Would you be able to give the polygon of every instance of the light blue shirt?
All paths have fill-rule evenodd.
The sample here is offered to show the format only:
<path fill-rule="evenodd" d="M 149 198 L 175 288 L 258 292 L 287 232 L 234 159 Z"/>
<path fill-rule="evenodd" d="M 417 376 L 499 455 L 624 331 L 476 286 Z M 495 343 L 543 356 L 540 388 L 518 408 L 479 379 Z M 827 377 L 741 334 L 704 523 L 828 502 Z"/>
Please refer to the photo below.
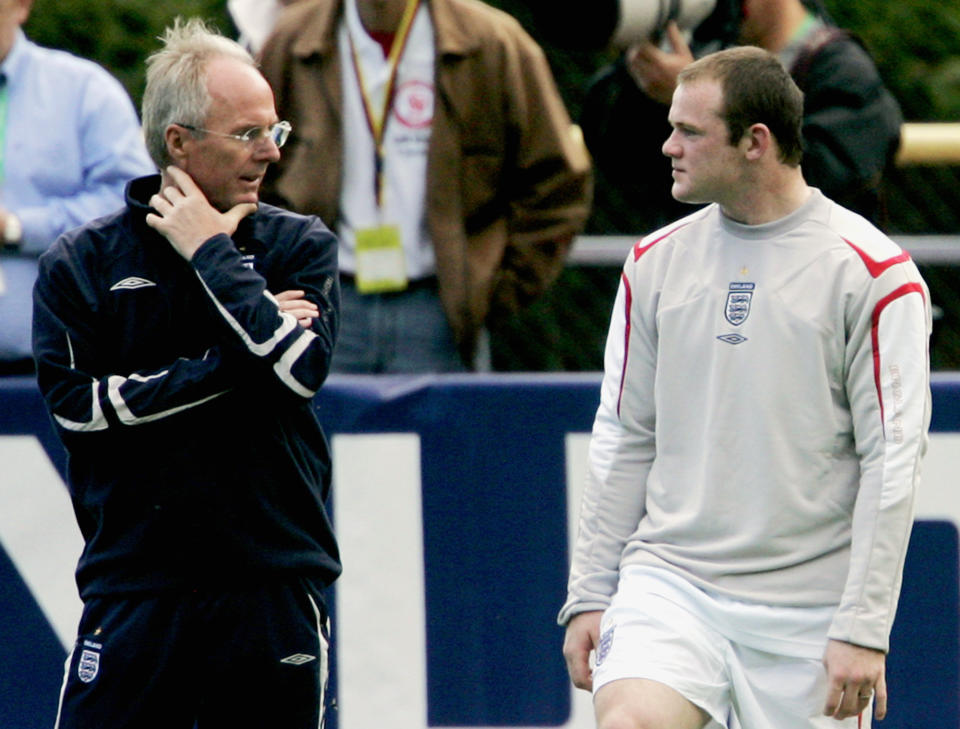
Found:
<path fill-rule="evenodd" d="M 0 70 L 6 80 L 6 123 L 3 132 L 3 157 L 0 182 L 0 206 L 19 217 L 23 231 L 21 256 L 0 256 L 0 269 L 6 289 L 0 295 L 0 360 L 31 356 L 30 333 L 33 283 L 37 273 L 37 258 L 61 233 L 122 207 L 124 186 L 129 179 L 157 171 L 147 154 L 136 110 L 122 85 L 99 65 L 68 53 L 35 45 L 20 31 Z"/>

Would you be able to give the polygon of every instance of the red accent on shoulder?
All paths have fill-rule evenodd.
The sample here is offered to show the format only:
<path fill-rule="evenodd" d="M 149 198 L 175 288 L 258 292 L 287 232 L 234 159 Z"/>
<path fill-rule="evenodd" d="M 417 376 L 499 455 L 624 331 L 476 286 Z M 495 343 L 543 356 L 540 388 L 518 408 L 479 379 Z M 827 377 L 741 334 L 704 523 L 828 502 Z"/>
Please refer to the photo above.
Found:
<path fill-rule="evenodd" d="M 625 292 L 624 313 L 625 317 L 624 340 L 624 352 L 619 392 L 617 406 L 617 415 L 620 416 L 620 409 L 625 382 L 629 352 L 631 321 L 632 293 L 628 279 L 625 273 L 621 273 L 621 277 Z"/>
<path fill-rule="evenodd" d="M 889 268 L 897 264 L 911 260 L 910 254 L 904 250 L 900 255 L 881 261 L 872 258 L 863 250 L 847 239 L 843 238 L 844 242 L 848 244 L 859 256 L 864 263 L 872 278 L 876 278 Z"/>
<path fill-rule="evenodd" d="M 685 223 L 672 229 L 666 233 L 645 244 L 646 238 L 643 238 L 634 245 L 633 253 L 635 262 L 648 250 L 654 245 L 660 241 L 668 237 L 686 225 Z"/>
<path fill-rule="evenodd" d="M 923 288 L 921 284 L 915 282 L 902 285 L 877 302 L 871 315 L 871 338 L 873 355 L 875 386 L 880 407 L 881 424 L 885 432 L 884 409 L 881 382 L 881 369 L 879 339 L 879 323 L 882 312 L 891 302 L 911 293 L 918 293 L 925 299 Z"/>

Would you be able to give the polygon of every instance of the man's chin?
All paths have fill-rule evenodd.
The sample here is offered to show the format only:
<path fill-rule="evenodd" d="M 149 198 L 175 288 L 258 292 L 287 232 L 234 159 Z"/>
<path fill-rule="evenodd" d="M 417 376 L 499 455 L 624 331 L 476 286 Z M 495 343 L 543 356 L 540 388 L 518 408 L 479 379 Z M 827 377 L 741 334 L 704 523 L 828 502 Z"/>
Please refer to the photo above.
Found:
<path fill-rule="evenodd" d="M 711 200 L 705 199 L 705 195 L 697 195 L 694 191 L 673 185 L 671 189 L 671 194 L 674 199 L 680 202 L 690 204 L 705 204 L 711 202 Z"/>
<path fill-rule="evenodd" d="M 227 202 L 216 205 L 217 209 L 223 212 L 225 212 L 240 204 L 259 204 L 259 191 L 248 192 L 235 195 Z"/>

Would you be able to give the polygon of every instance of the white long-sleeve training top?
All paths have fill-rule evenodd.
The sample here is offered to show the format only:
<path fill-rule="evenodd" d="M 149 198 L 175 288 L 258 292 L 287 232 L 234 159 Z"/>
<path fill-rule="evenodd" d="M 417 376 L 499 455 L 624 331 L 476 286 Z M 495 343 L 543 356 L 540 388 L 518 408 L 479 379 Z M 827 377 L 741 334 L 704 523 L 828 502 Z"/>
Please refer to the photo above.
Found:
<path fill-rule="evenodd" d="M 749 602 L 789 606 L 838 605 L 829 637 L 886 651 L 897 602 L 930 415 L 928 343 L 931 323 L 928 289 L 908 255 L 872 225 L 811 189 L 810 199 L 791 215 L 769 224 L 746 226 L 727 219 L 713 204 L 640 241 L 626 260 L 610 326 L 600 403 L 589 449 L 589 470 L 561 625 L 580 612 L 605 608 L 616 589 L 619 567 L 632 563 L 669 568 L 704 589 Z"/>

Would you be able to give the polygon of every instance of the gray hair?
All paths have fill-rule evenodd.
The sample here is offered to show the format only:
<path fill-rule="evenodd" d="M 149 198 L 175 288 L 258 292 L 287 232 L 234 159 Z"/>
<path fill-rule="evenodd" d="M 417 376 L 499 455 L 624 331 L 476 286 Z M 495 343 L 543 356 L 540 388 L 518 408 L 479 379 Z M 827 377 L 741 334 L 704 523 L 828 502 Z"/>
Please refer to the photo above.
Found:
<path fill-rule="evenodd" d="M 205 70 L 209 60 L 222 57 L 232 58 L 256 67 L 254 58 L 239 44 L 225 37 L 196 17 L 184 22 L 179 16 L 160 38 L 164 46 L 147 59 L 146 85 L 142 103 L 142 120 L 144 136 L 149 154 L 161 170 L 169 165 L 171 160 L 166 147 L 165 133 L 168 126 L 177 123 L 199 127 L 203 126 L 211 101 L 206 83 Z"/>

